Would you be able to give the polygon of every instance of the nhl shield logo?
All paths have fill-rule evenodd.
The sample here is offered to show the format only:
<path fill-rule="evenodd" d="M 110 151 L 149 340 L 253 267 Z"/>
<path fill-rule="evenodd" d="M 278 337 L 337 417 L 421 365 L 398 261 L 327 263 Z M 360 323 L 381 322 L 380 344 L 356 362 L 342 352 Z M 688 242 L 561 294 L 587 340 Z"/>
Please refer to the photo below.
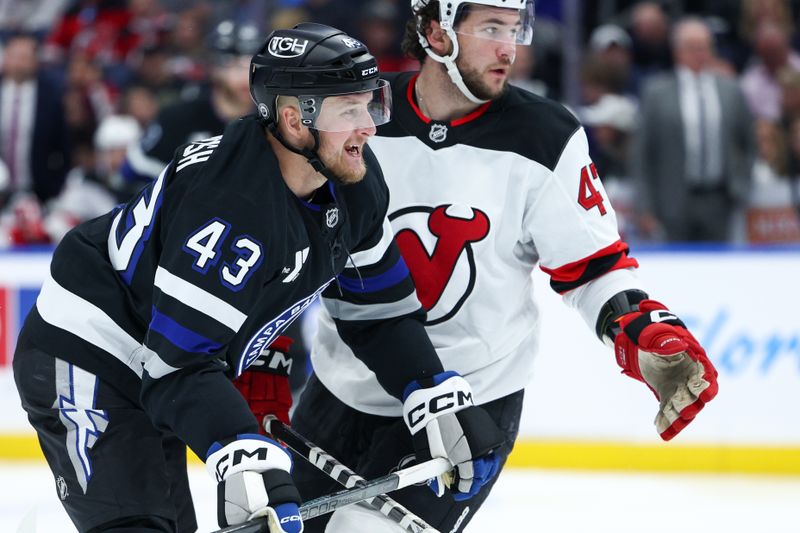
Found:
<path fill-rule="evenodd" d="M 62 501 L 66 499 L 69 495 L 68 488 L 65 479 L 61 476 L 56 477 L 56 484 L 59 497 Z"/>
<path fill-rule="evenodd" d="M 338 224 L 339 216 L 339 211 L 337 207 L 334 207 L 327 210 L 325 214 L 326 224 L 328 228 L 334 228 Z"/>
<path fill-rule="evenodd" d="M 431 127 L 429 134 L 430 140 L 436 143 L 441 143 L 446 139 L 448 130 L 447 125 L 443 124 L 439 124 L 433 123 Z"/>

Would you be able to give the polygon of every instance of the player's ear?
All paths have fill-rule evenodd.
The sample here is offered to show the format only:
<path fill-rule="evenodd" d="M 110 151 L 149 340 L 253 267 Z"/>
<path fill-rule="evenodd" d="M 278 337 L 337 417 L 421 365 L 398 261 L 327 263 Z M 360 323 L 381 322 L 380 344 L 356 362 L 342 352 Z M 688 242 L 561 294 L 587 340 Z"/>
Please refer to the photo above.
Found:
<path fill-rule="evenodd" d="M 452 50 L 452 44 L 449 37 L 437 21 L 431 21 L 431 22 L 425 33 L 429 44 L 432 50 L 438 55 L 442 56 L 449 55 Z"/>
<path fill-rule="evenodd" d="M 278 127 L 284 137 L 290 140 L 294 140 L 299 139 L 304 136 L 305 127 L 301 121 L 301 117 L 299 108 L 293 105 L 286 105 L 279 108 L 278 113 Z"/>

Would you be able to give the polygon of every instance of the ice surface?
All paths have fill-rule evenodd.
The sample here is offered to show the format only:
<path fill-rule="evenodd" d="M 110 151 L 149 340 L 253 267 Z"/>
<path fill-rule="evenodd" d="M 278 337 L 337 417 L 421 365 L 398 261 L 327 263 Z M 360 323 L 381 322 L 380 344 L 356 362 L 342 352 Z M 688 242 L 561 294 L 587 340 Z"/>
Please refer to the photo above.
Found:
<path fill-rule="evenodd" d="M 535 532 L 540 533 L 750 533 L 754 532 L 799 533 L 800 478 L 612 473 L 597 473 L 515 469 L 504 472 L 489 499 L 466 529 L 467 533 Z M 0 532 L 45 533 L 75 532 L 59 501 L 51 474 L 43 463 L 0 463 Z M 216 530 L 214 483 L 201 466 L 191 466 L 190 477 L 201 533 Z"/>

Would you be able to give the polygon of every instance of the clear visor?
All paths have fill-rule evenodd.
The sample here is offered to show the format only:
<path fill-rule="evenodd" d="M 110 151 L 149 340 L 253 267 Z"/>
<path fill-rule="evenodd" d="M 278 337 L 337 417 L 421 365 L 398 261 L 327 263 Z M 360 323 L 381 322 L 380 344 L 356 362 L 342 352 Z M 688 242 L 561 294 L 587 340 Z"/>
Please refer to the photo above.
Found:
<path fill-rule="evenodd" d="M 392 101 L 390 84 L 385 80 L 379 80 L 377 88 L 365 91 L 335 95 L 299 97 L 300 105 L 304 124 L 321 131 L 340 132 L 374 128 L 388 122 L 391 117 Z"/>
<path fill-rule="evenodd" d="M 529 0 L 526 4 L 524 9 L 514 9 L 467 3 L 461 5 L 456 16 L 455 33 L 498 42 L 523 45 L 530 45 L 533 37 L 534 9 L 533 1 Z"/>

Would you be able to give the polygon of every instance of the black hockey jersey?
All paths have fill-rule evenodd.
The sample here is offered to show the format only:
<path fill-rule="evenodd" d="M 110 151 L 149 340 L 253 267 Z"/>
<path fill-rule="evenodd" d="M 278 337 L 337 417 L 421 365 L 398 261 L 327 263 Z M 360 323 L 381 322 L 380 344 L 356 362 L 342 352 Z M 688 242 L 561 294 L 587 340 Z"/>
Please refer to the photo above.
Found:
<path fill-rule="evenodd" d="M 256 431 L 255 420 L 223 372 L 238 376 L 321 292 L 337 304 L 340 332 L 394 396 L 399 397 L 408 381 L 443 370 L 422 325 L 424 317 L 407 268 L 393 240 L 386 214 L 389 194 L 379 167 L 369 148 L 364 151 L 368 172 L 360 183 L 342 186 L 329 182 L 316 192 L 314 205 L 298 199 L 287 187 L 259 122 L 253 115 L 231 123 L 224 134 L 180 147 L 168 167 L 131 202 L 70 232 L 56 250 L 48 279 L 24 327 L 35 345 L 112 383 L 142 405 L 158 427 L 175 432 L 202 457 L 212 442 L 240 433 Z"/>

